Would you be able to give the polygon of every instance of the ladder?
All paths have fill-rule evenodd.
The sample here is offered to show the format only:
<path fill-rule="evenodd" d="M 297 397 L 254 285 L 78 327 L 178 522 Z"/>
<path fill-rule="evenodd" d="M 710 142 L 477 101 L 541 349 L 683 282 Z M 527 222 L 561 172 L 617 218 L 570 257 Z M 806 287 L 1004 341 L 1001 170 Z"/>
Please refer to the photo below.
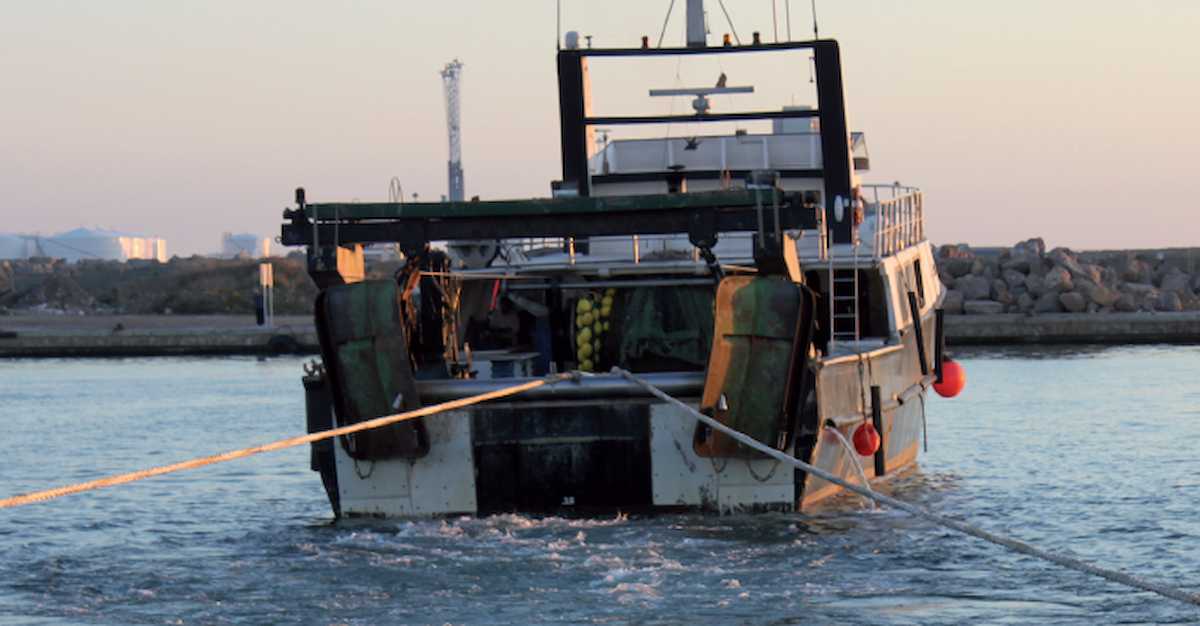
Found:
<path fill-rule="evenodd" d="M 830 352 L 837 341 L 858 342 L 861 336 L 859 305 L 859 242 L 857 237 L 853 244 L 853 262 L 850 268 L 835 268 L 835 254 L 830 254 L 828 258 L 829 262 L 830 290 L 829 288 Z"/>

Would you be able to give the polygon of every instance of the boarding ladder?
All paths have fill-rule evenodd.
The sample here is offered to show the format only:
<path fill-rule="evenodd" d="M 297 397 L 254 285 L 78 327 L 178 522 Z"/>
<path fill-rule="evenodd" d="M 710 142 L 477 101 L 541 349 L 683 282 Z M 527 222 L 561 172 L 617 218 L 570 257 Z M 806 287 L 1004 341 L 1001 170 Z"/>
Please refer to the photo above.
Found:
<path fill-rule="evenodd" d="M 830 349 L 838 342 L 858 342 L 861 337 L 861 330 L 859 306 L 859 250 L 860 242 L 856 235 L 852 246 L 851 267 L 838 267 L 835 261 L 836 255 L 831 252 L 828 256 L 830 283 L 829 295 Z"/>

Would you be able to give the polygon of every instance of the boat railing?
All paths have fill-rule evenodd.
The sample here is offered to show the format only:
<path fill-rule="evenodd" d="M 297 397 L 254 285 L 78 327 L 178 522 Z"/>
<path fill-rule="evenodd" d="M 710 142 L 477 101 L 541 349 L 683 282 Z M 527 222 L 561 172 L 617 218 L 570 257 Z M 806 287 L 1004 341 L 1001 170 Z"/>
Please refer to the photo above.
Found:
<path fill-rule="evenodd" d="M 925 240 L 925 234 L 922 192 L 917 188 L 898 185 L 863 185 L 863 192 L 871 194 L 872 200 L 869 208 L 873 210 L 874 216 L 873 251 L 876 259 L 890 255 Z"/>
<path fill-rule="evenodd" d="M 528 238 L 508 239 L 503 241 L 504 245 L 510 249 L 514 249 L 526 254 L 531 252 L 545 250 L 563 250 L 566 241 L 560 237 L 526 237 Z"/>

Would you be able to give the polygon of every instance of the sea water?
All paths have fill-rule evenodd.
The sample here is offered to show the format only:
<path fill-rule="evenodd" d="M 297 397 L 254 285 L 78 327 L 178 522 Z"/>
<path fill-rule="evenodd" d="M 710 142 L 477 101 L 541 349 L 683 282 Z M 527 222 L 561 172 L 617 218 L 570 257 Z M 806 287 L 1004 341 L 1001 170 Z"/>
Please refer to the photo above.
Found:
<path fill-rule="evenodd" d="M 848 496 L 816 513 L 724 516 L 698 514 L 586 519 L 508 515 L 410 521 L 380 520 L 333 523 L 317 474 L 308 471 L 309 449 L 303 447 L 0 512 L 0 624 L 343 624 L 527 622 L 614 623 L 712 622 L 957 624 L 976 623 L 1200 623 L 1200 609 L 1043 563 Z M 928 446 L 917 468 L 892 479 L 884 489 L 898 497 L 1000 533 L 1173 585 L 1200 591 L 1200 348 L 1146 347 L 959 351 L 969 379 L 966 391 L 954 400 L 929 397 Z M 96 360 L 0 360 L 0 497 L 261 443 L 304 431 L 300 358 L 163 358 Z"/>

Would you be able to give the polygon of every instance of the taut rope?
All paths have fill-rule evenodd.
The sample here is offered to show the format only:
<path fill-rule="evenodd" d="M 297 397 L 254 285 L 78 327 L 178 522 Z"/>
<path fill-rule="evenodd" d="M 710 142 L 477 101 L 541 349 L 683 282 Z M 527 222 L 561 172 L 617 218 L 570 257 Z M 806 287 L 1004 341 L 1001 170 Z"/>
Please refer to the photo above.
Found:
<path fill-rule="evenodd" d="M 546 385 L 576 378 L 574 374 L 558 374 L 506 388 L 425 407 L 407 412 L 380 417 L 343 427 L 285 439 L 269 443 L 162 466 L 116 475 L 91 481 L 0 499 L 0 509 L 8 508 L 46 501 L 64 496 L 137 481 L 165 474 L 234 460 L 254 455 L 303 445 L 339 436 L 377 428 L 425 416 L 452 410 L 495 399 L 511 396 Z"/>
<path fill-rule="evenodd" d="M 1108 569 L 1070 557 L 1043 550 L 1021 541 L 995 534 L 969 524 L 937 514 L 929 510 L 873 491 L 868 487 L 860 486 L 768 446 L 707 416 L 655 387 L 641 378 L 625 370 L 613 368 L 612 372 L 640 386 L 652 395 L 685 411 L 692 417 L 733 438 L 744 445 L 874 501 L 900 510 L 943 526 L 1029 556 L 1048 561 L 1069 569 L 1098 576 L 1113 582 L 1154 593 L 1183 602 L 1200 606 L 1200 594 L 1146 580 L 1120 571 Z"/>

